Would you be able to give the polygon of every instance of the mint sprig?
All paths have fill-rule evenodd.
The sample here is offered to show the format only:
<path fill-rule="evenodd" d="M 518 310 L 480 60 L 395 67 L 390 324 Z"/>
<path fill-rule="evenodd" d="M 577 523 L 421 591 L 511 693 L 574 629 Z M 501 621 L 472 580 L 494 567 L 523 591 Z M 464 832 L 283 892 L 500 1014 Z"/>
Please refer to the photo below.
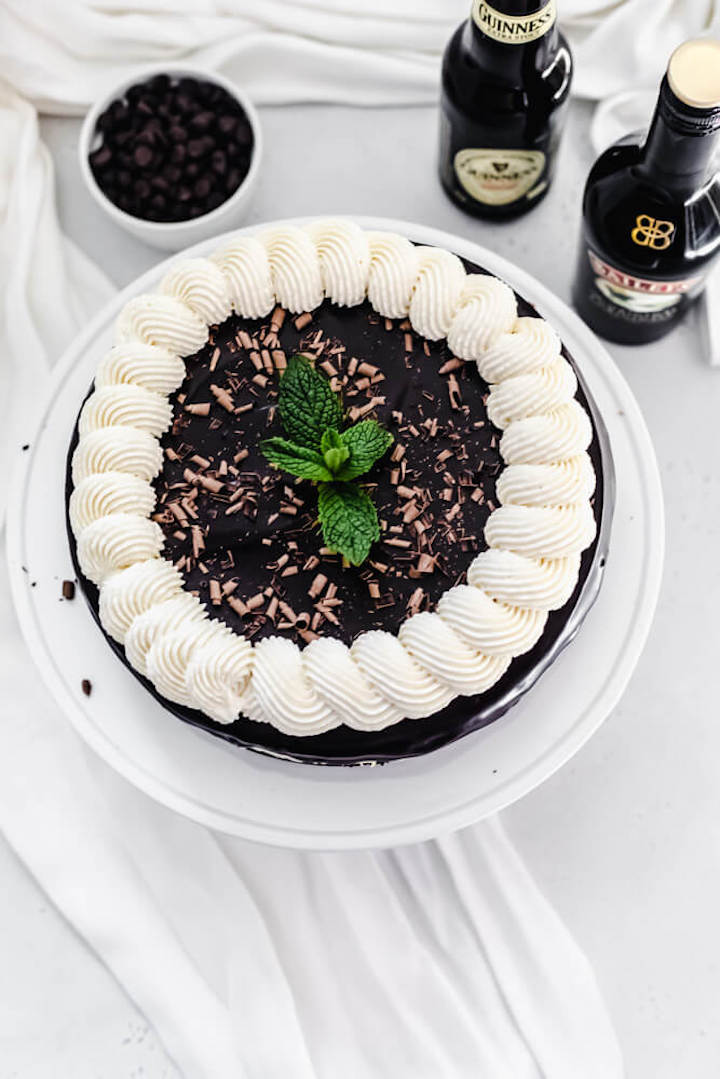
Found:
<path fill-rule="evenodd" d="M 358 566 L 367 558 L 372 545 L 380 536 L 379 523 L 375 506 L 367 491 L 355 483 L 320 483 L 318 490 L 318 510 L 325 543 L 327 547 L 342 554 L 350 564 Z"/>
<path fill-rule="evenodd" d="M 350 455 L 350 451 L 343 441 L 342 437 L 334 427 L 330 427 L 322 435 L 320 447 L 325 465 L 334 475 L 344 467 Z"/>
<path fill-rule="evenodd" d="M 339 429 L 342 423 L 343 413 L 341 398 L 332 390 L 329 380 L 322 374 L 303 356 L 297 354 L 288 361 L 287 367 L 280 380 L 278 407 L 281 420 L 289 438 L 300 445 L 313 449 L 319 449 L 324 432 L 329 428 Z"/>
<path fill-rule="evenodd" d="M 332 481 L 334 473 L 325 465 L 323 455 L 316 451 L 281 437 L 274 437 L 263 441 L 261 446 L 262 452 L 272 465 L 297 477 L 311 480 L 315 482 Z"/>
<path fill-rule="evenodd" d="M 370 470 L 392 444 L 394 437 L 375 420 L 366 420 L 344 428 L 344 414 L 341 396 L 333 390 L 329 381 L 305 356 L 297 355 L 290 359 L 279 383 L 278 410 L 287 438 L 277 436 L 263 441 L 260 449 L 272 465 L 295 476 L 318 484 L 318 516 L 325 546 L 356 566 L 362 564 L 380 535 L 377 511 L 368 492 L 353 481 Z"/>
<path fill-rule="evenodd" d="M 346 458 L 336 473 L 337 479 L 345 481 L 352 480 L 368 471 L 386 452 L 394 440 L 392 435 L 374 419 L 359 422 L 339 435 L 343 448 L 347 450 Z"/>

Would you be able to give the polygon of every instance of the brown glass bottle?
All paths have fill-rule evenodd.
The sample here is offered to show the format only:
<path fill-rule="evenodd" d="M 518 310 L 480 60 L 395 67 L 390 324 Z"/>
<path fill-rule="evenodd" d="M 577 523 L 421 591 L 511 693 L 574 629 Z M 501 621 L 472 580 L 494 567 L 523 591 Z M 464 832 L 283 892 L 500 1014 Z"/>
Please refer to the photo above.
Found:
<path fill-rule="evenodd" d="M 658 103 L 646 140 L 631 135 L 604 151 L 590 172 L 583 199 L 583 228 L 573 295 L 574 304 L 585 321 L 601 336 L 620 343 L 641 344 L 660 339 L 681 319 L 702 290 L 712 262 L 720 252 L 720 176 L 712 177 L 712 160 L 720 127 L 720 43 L 706 40 L 689 41 L 674 53 L 661 86 Z"/>
<path fill-rule="evenodd" d="M 470 18 L 457 29 L 446 47 L 442 67 L 439 169 L 442 186 L 453 201 L 464 210 L 481 218 L 502 219 L 514 217 L 534 208 L 546 193 L 552 180 L 572 76 L 572 57 L 567 43 L 556 25 L 556 0 L 474 0 Z"/>

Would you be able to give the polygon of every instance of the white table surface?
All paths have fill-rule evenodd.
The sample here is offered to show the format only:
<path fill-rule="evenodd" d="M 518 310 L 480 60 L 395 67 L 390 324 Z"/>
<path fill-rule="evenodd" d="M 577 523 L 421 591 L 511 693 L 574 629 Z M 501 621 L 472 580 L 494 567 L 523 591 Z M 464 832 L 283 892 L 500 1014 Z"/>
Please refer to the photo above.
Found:
<path fill-rule="evenodd" d="M 625 1052 L 629 1079 L 715 1079 L 720 1071 L 720 713 L 720 637 L 717 612 L 720 608 L 720 372 L 704 365 L 698 320 L 693 316 L 662 343 L 635 350 L 612 346 L 610 350 L 636 393 L 655 442 L 665 489 L 668 525 L 666 574 L 658 615 L 644 655 L 621 705 L 587 747 L 550 781 L 503 815 L 523 857 L 593 963 Z M 590 107 L 574 104 L 555 189 L 538 209 L 515 224 L 491 226 L 466 217 L 445 198 L 435 178 L 436 115 L 433 109 L 370 110 L 312 106 L 261 110 L 267 140 L 264 173 L 249 221 L 256 222 L 280 216 L 356 212 L 415 220 L 479 240 L 537 275 L 564 299 L 569 297 L 578 231 L 582 185 L 593 155 L 587 140 Z M 0 1012 L 0 1079 L 47 1079 L 50 1075 L 81 1079 L 164 1079 L 177 1074 L 151 1030 L 106 970 L 64 922 L 7 847 L 0 844 L 0 1000 L 11 1007 Z M 66 232 L 122 286 L 162 257 L 111 225 L 82 188 L 76 157 L 77 120 L 48 119 L 41 126 L 56 163 L 60 214 Z"/>

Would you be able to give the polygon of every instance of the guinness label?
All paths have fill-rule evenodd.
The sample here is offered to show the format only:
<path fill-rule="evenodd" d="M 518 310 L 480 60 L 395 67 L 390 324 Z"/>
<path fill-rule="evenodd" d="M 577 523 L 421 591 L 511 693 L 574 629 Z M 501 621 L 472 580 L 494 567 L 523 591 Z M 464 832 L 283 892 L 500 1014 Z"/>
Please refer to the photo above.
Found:
<path fill-rule="evenodd" d="M 484 0 L 473 0 L 472 17 L 479 29 L 487 36 L 499 42 L 510 44 L 525 44 L 541 38 L 553 27 L 557 17 L 556 0 L 550 0 L 532 14 L 515 16 L 502 13 Z"/>
<path fill-rule="evenodd" d="M 457 177 L 464 190 L 476 201 L 493 206 L 503 206 L 517 201 L 525 196 L 532 198 L 543 191 L 547 184 L 538 182 L 545 167 L 545 154 L 540 151 L 479 149 L 468 148 L 456 152 L 454 159 L 454 166 Z"/>
<path fill-rule="evenodd" d="M 616 306 L 639 315 L 650 316 L 678 305 L 684 296 L 695 291 L 703 280 L 702 276 L 672 281 L 659 281 L 640 278 L 620 270 L 607 263 L 592 251 L 588 250 L 588 255 L 595 278 L 595 286 L 606 299 Z"/>

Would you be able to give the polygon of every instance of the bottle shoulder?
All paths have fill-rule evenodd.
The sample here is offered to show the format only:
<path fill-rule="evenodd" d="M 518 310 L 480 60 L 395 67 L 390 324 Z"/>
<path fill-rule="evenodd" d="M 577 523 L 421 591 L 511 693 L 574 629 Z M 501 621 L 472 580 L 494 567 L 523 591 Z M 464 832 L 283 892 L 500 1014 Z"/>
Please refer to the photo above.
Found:
<path fill-rule="evenodd" d="M 588 178 L 583 203 L 585 230 L 591 245 L 611 260 L 615 258 L 624 265 L 652 273 L 682 274 L 690 265 L 701 266 L 720 253 L 720 177 L 711 180 L 698 192 L 674 192 L 654 183 L 642 170 L 642 147 L 632 141 L 612 147 L 597 160 Z"/>
<path fill-rule="evenodd" d="M 642 147 L 639 137 L 635 134 L 630 134 L 615 143 L 599 155 L 590 169 L 586 183 L 586 192 L 606 180 L 604 187 L 609 188 L 633 178 L 630 171 L 640 163 L 642 155 Z"/>
<path fill-rule="evenodd" d="M 443 94 L 456 106 L 470 108 L 483 107 L 498 112 L 520 111 L 542 100 L 551 110 L 565 103 L 569 93 L 573 72 L 572 54 L 564 37 L 556 29 L 551 38 L 527 45 L 507 45 L 480 41 L 469 20 L 459 26 L 450 38 L 443 55 L 441 74 Z"/>

